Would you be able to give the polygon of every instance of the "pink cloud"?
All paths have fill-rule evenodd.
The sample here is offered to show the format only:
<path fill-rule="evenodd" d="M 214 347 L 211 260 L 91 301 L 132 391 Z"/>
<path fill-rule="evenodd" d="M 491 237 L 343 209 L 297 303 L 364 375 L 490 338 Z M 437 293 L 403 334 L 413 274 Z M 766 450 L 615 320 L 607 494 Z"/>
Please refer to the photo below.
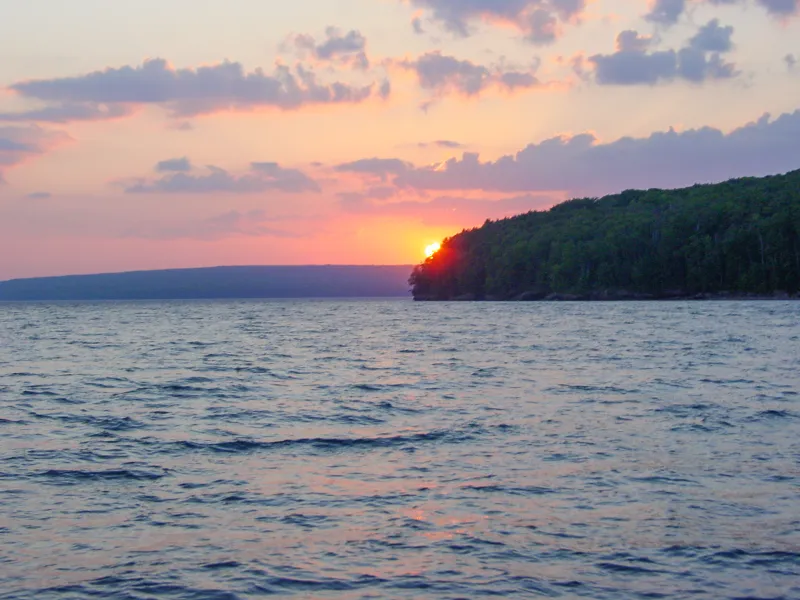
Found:
<path fill-rule="evenodd" d="M 519 30 L 527 41 L 534 44 L 547 44 L 553 42 L 560 35 L 563 23 L 578 21 L 585 8 L 586 0 L 406 0 L 414 6 L 427 11 L 432 21 L 440 23 L 449 31 L 460 36 L 468 36 L 472 33 L 474 22 L 484 22 L 502 24 L 510 24 Z M 415 30 L 422 31 L 421 21 L 416 20 Z"/>
<path fill-rule="evenodd" d="M 352 30 L 346 33 L 335 27 L 327 27 L 324 38 L 319 42 L 314 36 L 307 34 L 298 34 L 290 37 L 288 45 L 293 47 L 296 52 L 304 59 L 311 58 L 320 63 L 329 63 L 341 65 L 356 69 L 365 70 L 370 69 L 371 63 L 367 55 L 367 39 L 359 30 Z"/>
<path fill-rule="evenodd" d="M 297 169 L 285 168 L 274 162 L 252 162 L 244 173 L 233 173 L 219 167 L 209 165 L 203 169 L 196 169 L 187 157 L 159 161 L 155 167 L 156 177 L 145 177 L 119 182 L 127 194 L 216 194 L 220 193 L 237 194 L 257 194 L 270 191 L 294 194 L 308 192 L 317 193 L 321 191 L 319 184 L 309 176 Z"/>
<path fill-rule="evenodd" d="M 650 4 L 650 10 L 644 15 L 645 19 L 660 26 L 667 28 L 676 24 L 687 11 L 690 4 L 689 0 L 653 0 Z M 800 14 L 800 0 L 754 0 L 754 4 L 764 9 L 772 17 L 781 20 Z M 698 3 L 706 3 L 714 5 L 728 5 L 744 3 L 744 0 L 698 0 Z"/>
<path fill-rule="evenodd" d="M 48 152 L 59 145 L 72 140 L 65 132 L 48 130 L 37 126 L 7 126 L 0 128 L 0 181 L 3 181 L 3 169 L 14 167 Z"/>
<path fill-rule="evenodd" d="M 519 68 L 501 63 L 486 65 L 444 54 L 440 51 L 431 51 L 412 59 L 387 61 L 389 65 L 413 73 L 420 88 L 429 94 L 429 98 L 420 107 L 426 111 L 439 100 L 451 94 L 467 98 L 477 98 L 490 91 L 509 93 L 514 93 L 550 87 L 553 83 L 543 83 L 535 76 L 540 63 L 535 60 L 531 66 Z"/>
<path fill-rule="evenodd" d="M 572 195 L 613 193 L 631 187 L 659 187 L 672 188 L 725 180 L 733 177 L 768 175 L 797 169 L 797 157 L 800 153 L 800 110 L 773 118 L 767 115 L 727 133 L 711 127 L 678 131 L 671 129 L 638 138 L 627 137 L 604 143 L 590 133 L 555 137 L 529 145 L 515 154 L 483 162 L 477 153 L 464 153 L 461 158 L 452 158 L 440 164 L 421 166 L 390 158 L 355 161 L 338 168 L 347 171 L 382 177 L 387 185 L 419 193 L 450 190 L 462 193 L 466 190 L 513 193 L 564 191 Z"/>
<path fill-rule="evenodd" d="M 9 86 L 11 91 L 26 99 L 45 103 L 46 107 L 18 113 L 0 114 L 0 120 L 62 122 L 80 120 L 115 118 L 129 115 L 136 106 L 155 105 L 167 109 L 173 116 L 182 118 L 226 111 L 248 111 L 270 108 L 287 111 L 318 105 L 358 104 L 375 95 L 388 96 L 387 82 L 358 85 L 338 81 L 327 83 L 320 81 L 315 72 L 299 63 L 293 68 L 278 63 L 270 75 L 260 68 L 247 73 L 241 63 L 227 62 L 193 68 L 175 68 L 162 59 L 151 59 L 138 66 L 123 66 L 71 77 L 22 81 Z"/>

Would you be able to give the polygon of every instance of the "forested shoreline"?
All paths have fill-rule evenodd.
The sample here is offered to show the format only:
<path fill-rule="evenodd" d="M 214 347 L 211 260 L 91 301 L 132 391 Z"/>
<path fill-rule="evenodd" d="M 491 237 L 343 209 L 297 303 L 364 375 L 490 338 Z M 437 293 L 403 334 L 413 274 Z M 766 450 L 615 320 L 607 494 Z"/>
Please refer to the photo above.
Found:
<path fill-rule="evenodd" d="M 678 298 L 797 297 L 800 286 L 800 170 L 781 175 L 759 178 L 744 178 L 674 190 L 630 190 L 601 198 L 572 199 L 545 211 L 537 211 L 497 221 L 487 221 L 482 227 L 464 231 L 443 241 L 441 250 L 413 270 L 409 280 L 415 300 L 635 300 Z"/>

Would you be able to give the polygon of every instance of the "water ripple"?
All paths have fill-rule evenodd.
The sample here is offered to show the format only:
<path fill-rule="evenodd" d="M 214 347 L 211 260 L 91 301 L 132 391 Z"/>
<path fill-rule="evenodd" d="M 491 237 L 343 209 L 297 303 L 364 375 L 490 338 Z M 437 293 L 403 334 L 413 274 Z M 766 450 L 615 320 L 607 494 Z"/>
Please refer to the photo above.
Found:
<path fill-rule="evenodd" d="M 391 301 L 184 302 L 12 304 L 0 306 L 0 506 L 0 598 L 11 600 L 100 598 L 230 600 L 264 596 L 350 599 L 524 597 L 613 599 L 672 598 L 800 598 L 800 381 L 797 345 L 800 329 L 796 303 L 432 304 Z"/>

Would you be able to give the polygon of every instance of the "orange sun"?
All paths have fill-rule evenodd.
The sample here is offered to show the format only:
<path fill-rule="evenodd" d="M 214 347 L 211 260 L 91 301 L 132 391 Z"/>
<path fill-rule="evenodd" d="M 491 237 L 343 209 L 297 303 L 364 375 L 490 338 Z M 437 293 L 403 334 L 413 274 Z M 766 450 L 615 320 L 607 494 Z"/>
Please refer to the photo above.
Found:
<path fill-rule="evenodd" d="M 438 252 L 441 248 L 441 244 L 437 243 L 433 243 L 425 248 L 425 254 L 426 258 L 430 258 Z"/>

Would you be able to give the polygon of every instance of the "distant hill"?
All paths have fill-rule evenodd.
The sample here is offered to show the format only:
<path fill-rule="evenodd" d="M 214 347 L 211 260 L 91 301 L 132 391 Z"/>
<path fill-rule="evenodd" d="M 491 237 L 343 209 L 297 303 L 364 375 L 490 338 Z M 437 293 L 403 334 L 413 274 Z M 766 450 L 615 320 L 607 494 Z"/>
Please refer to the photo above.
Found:
<path fill-rule="evenodd" d="M 412 266 L 251 266 L 129 272 L 124 273 L 20 279 L 0 282 L 0 301 L 184 299 L 313 298 L 399 297 L 409 296 L 408 274 Z"/>
<path fill-rule="evenodd" d="M 783 175 L 736 179 L 724 183 L 671 190 L 630 190 L 604 197 L 569 200 L 546 211 L 530 213 L 498 221 L 487 221 L 482 227 L 463 232 L 443 242 L 441 250 L 414 270 L 410 280 L 416 300 L 546 299 L 632 299 L 702 297 L 796 296 L 800 290 L 800 170 Z"/>

